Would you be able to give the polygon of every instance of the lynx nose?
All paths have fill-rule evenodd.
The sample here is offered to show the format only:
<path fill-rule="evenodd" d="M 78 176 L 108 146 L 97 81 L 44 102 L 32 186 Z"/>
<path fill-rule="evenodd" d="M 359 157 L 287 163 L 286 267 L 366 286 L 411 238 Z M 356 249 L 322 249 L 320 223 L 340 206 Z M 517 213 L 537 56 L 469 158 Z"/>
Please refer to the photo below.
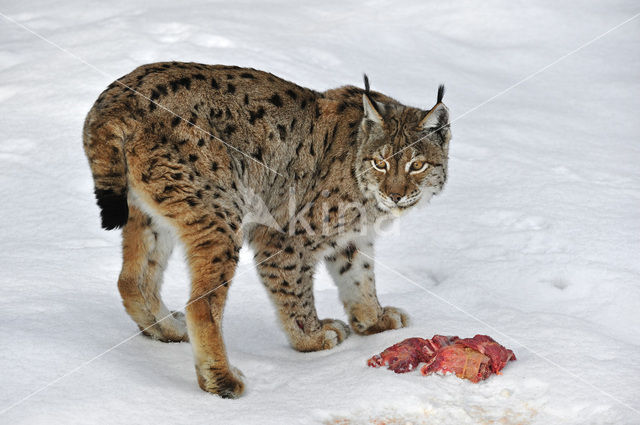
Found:
<path fill-rule="evenodd" d="M 397 204 L 401 199 L 402 197 L 403 196 L 396 192 L 394 192 L 389 194 L 388 195 L 388 196 L 393 202 Z"/>

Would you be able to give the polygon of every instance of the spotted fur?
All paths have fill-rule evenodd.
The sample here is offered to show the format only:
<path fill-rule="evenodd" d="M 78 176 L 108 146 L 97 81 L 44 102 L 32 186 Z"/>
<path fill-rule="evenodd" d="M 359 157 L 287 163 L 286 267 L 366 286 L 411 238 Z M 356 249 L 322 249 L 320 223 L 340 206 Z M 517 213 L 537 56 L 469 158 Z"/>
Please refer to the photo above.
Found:
<path fill-rule="evenodd" d="M 400 310 L 379 305 L 375 289 L 372 229 L 376 220 L 390 217 L 441 191 L 445 181 L 449 138 L 448 115 L 440 89 L 436 106 L 428 111 L 405 106 L 378 92 L 347 86 L 322 93 L 295 85 L 266 72 L 245 68 L 172 62 L 144 65 L 111 84 L 99 97 L 85 120 L 84 146 L 92 171 L 104 229 L 123 227 L 123 266 L 118 285 L 126 310 L 146 334 L 163 341 L 191 341 L 199 387 L 227 398 L 240 396 L 245 386 L 240 372 L 228 364 L 221 329 L 224 304 L 244 239 L 253 247 L 259 274 L 275 305 L 281 323 L 293 347 L 303 352 L 332 348 L 348 336 L 351 328 L 339 320 L 318 318 L 313 300 L 313 275 L 323 258 L 336 283 L 353 331 L 363 335 L 406 326 L 409 317 Z M 175 240 L 183 242 L 191 275 L 191 295 L 185 317 L 167 310 L 160 297 L 161 277 Z M 425 169 L 407 169 L 417 160 Z M 385 163 L 383 171 L 373 165 Z"/>

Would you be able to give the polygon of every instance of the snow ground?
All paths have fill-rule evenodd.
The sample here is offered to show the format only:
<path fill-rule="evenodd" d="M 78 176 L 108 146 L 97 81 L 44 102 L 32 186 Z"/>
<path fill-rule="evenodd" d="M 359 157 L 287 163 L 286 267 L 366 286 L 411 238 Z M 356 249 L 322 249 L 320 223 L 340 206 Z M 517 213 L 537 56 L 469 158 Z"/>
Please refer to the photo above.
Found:
<path fill-rule="evenodd" d="M 639 12 L 635 1 L 577 2 L 434 2 L 386 1 L 258 2 L 88 1 L 0 0 L 0 11 L 104 71 L 105 75 L 0 17 L 0 330 L 0 424 L 68 423 L 209 423 L 232 424 L 332 423 L 517 424 L 640 424 L 640 261 L 639 111 L 640 107 L 640 18 L 635 19 L 469 114 L 463 113 Z M 379 242 L 377 271 L 381 302 L 405 308 L 414 319 L 410 328 L 367 337 L 352 336 L 335 350 L 304 355 L 290 349 L 245 251 L 226 311 L 225 332 L 230 359 L 248 378 L 248 393 L 239 400 L 223 400 L 198 390 L 188 344 L 161 344 L 138 335 L 15 406 L 8 407 L 134 334 L 138 330 L 123 310 L 115 283 L 120 266 L 119 233 L 101 231 L 80 136 L 84 116 L 99 93 L 113 80 L 145 62 L 176 60 L 245 65 L 264 69 L 319 91 L 344 84 L 360 84 L 363 70 L 369 74 L 373 87 L 409 104 L 430 108 L 439 82 L 447 83 L 446 101 L 453 117 L 449 186 L 430 206 L 405 216 Z M 490 334 L 517 353 L 518 361 L 508 365 L 503 375 L 476 385 L 448 376 L 399 375 L 365 367 L 367 357 L 408 336 L 429 337 L 436 333 L 461 335 Z M 185 304 L 189 286 L 180 255 L 174 255 L 165 280 L 164 300 L 173 308 Z M 317 277 L 317 304 L 322 317 L 345 318 L 326 272 Z"/>

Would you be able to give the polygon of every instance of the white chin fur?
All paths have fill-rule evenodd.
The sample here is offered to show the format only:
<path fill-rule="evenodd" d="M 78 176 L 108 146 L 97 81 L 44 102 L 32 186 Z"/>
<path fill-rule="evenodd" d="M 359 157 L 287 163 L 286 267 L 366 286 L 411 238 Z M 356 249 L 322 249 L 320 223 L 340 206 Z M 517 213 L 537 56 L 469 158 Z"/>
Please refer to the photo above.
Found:
<path fill-rule="evenodd" d="M 399 217 L 403 214 L 405 210 L 401 209 L 397 207 L 395 207 L 390 209 L 391 213 L 394 217 Z"/>

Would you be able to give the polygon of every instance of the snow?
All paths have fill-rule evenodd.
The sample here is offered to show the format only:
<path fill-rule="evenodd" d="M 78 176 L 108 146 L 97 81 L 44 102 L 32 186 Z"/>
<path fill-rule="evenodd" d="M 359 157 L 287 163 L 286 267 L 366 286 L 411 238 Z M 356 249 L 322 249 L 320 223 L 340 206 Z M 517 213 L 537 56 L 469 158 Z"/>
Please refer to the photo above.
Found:
<path fill-rule="evenodd" d="M 603 2 L 412 2 L 408 1 L 234 2 L 113 1 L 101 2 L 28 0 L 21 2 L 0 1 L 0 197 L 0 335 L 0 422 L 22 424 L 67 423 L 168 423 L 280 424 L 284 423 L 543 424 L 640 424 L 640 325 L 640 177 L 639 173 L 640 19 L 633 19 L 569 56 L 565 55 L 637 14 L 637 2 L 622 0 Z M 81 125 L 94 99 L 110 82 L 144 62 L 175 60 L 252 66 L 319 90 L 360 82 L 366 70 L 374 88 L 409 104 L 431 108 L 439 82 L 448 85 L 445 100 L 453 118 L 449 184 L 427 207 L 410 213 L 380 237 L 377 247 L 377 277 L 381 302 L 406 309 L 413 316 L 410 328 L 366 337 L 353 336 L 331 351 L 302 354 L 290 349 L 251 263 L 251 253 L 244 250 L 225 314 L 224 327 L 229 358 L 247 376 L 248 392 L 239 400 L 222 400 L 197 388 L 189 344 L 164 344 L 142 337 L 123 310 L 115 282 L 120 268 L 119 233 L 101 231 L 89 170 L 81 146 Z M 516 352 L 518 360 L 487 381 L 475 385 L 452 376 L 399 375 L 365 366 L 366 358 L 409 336 L 431 337 L 435 333 L 468 337 L 485 332 Z M 180 253 L 174 255 L 165 279 L 164 298 L 173 309 L 185 304 L 189 288 Z M 346 319 L 333 285 L 324 270 L 318 275 L 316 296 L 320 316 Z M 558 62 L 472 111 L 475 107 L 562 57 Z M 5 15 L 68 51 L 64 52 L 6 19 Z"/>

